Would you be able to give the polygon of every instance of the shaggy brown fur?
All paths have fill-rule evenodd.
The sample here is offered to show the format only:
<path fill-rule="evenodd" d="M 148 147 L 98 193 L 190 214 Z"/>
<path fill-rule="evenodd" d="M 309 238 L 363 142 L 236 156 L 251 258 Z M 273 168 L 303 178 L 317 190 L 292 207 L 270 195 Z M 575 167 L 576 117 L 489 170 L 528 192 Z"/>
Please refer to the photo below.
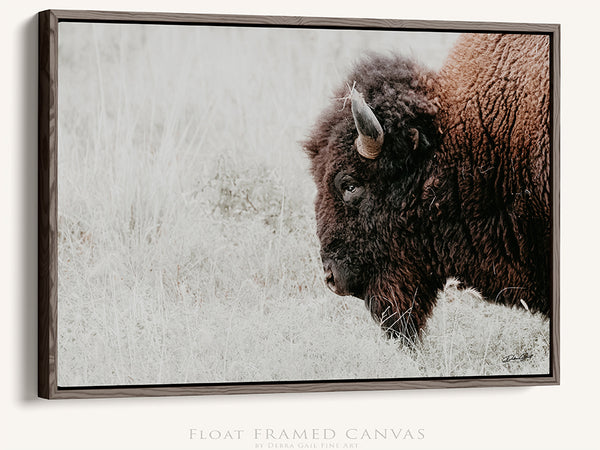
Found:
<path fill-rule="evenodd" d="M 335 293 L 363 298 L 372 314 L 391 335 L 413 337 L 422 329 L 434 306 L 437 292 L 451 275 L 481 291 L 488 300 L 520 307 L 522 299 L 531 310 L 549 314 L 550 223 L 549 44 L 548 36 L 467 34 L 460 38 L 442 70 L 436 75 L 403 58 L 371 57 L 359 65 L 347 80 L 362 94 L 384 130 L 384 141 L 380 157 L 368 161 L 356 152 L 357 133 L 349 107 L 336 100 L 319 121 L 305 147 L 312 161 L 312 173 L 318 189 L 315 205 L 318 233 L 327 282 Z M 340 88 L 335 97 L 342 98 L 349 93 Z"/>

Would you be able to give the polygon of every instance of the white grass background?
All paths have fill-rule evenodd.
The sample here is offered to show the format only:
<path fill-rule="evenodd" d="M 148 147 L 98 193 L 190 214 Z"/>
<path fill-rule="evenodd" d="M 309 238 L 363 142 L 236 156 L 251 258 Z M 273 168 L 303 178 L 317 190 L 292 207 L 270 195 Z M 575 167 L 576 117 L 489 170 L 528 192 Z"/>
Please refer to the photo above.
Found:
<path fill-rule="evenodd" d="M 444 292 L 421 342 L 410 348 L 385 338 L 359 299 L 335 297 L 324 286 L 313 215 L 314 187 L 300 143 L 353 64 L 369 51 L 405 53 L 434 69 L 439 68 L 457 35 L 438 33 L 394 33 L 317 30 L 60 23 L 59 58 L 59 326 L 58 381 L 61 386 L 391 378 L 549 373 L 549 321 L 527 312 L 486 304 L 472 291 L 460 292 L 452 282 Z M 532 356 L 527 361 L 502 363 L 503 356 L 526 352 Z"/>

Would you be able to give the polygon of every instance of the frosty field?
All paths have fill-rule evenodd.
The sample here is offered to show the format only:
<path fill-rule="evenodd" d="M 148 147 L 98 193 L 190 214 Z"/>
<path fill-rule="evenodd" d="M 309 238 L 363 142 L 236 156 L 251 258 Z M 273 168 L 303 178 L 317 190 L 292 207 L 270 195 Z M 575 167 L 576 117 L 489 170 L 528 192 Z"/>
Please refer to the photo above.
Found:
<path fill-rule="evenodd" d="M 497 375 L 549 373 L 549 322 L 540 315 L 486 303 L 476 292 L 449 281 L 420 341 L 411 346 L 387 339 L 359 299 L 334 296 L 324 285 L 313 211 L 314 187 L 300 143 L 354 63 L 369 52 L 402 52 L 437 70 L 457 35 L 440 33 L 311 30 L 222 27 L 59 23 L 58 218 L 59 233 L 58 338 L 58 386 L 84 386 Z M 509 355 L 528 356 L 511 362 Z"/>

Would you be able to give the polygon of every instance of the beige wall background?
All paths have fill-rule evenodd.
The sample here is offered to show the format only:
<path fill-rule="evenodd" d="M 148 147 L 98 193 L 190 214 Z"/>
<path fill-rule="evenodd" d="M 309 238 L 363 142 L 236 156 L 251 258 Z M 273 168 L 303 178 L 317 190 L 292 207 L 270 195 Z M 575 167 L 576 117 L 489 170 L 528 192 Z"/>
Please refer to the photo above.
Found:
<path fill-rule="evenodd" d="M 184 0 L 106 0 L 102 2 L 64 0 L 56 2 L 29 1 L 6 5 L 0 29 L 3 55 L 1 120 L 3 149 L 0 153 L 0 204 L 3 218 L 0 222 L 0 296 L 3 300 L 0 327 L 3 363 L 0 373 L 1 449 L 100 449 L 113 448 L 142 449 L 249 449 L 255 446 L 249 431 L 242 440 L 213 442 L 189 439 L 189 429 L 318 428 L 423 428 L 425 439 L 410 441 L 373 441 L 359 445 L 365 449 L 407 448 L 434 449 L 527 448 L 531 449 L 592 448 L 597 444 L 596 411 L 599 389 L 594 377 L 600 370 L 597 354 L 596 324 L 600 313 L 596 282 L 600 241 L 596 229 L 600 216 L 597 208 L 599 153 L 597 137 L 598 73 L 600 66 L 594 54 L 598 39 L 595 10 L 585 2 L 508 0 L 490 5 L 476 1 L 389 2 L 378 0 L 363 3 L 309 0 L 292 5 L 266 0 L 201 3 Z M 49 8 L 254 14 L 562 23 L 561 167 L 562 171 L 561 328 L 562 383 L 560 387 L 337 393 L 291 395 L 227 396 L 147 399 L 114 399 L 87 401 L 44 401 L 36 398 L 37 194 L 37 155 L 36 150 L 37 86 L 37 11 Z"/>

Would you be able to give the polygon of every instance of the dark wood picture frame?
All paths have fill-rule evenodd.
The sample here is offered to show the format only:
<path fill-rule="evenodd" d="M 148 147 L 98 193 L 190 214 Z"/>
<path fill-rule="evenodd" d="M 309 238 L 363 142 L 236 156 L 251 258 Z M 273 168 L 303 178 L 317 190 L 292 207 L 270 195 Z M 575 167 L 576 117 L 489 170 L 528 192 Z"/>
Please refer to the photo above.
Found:
<path fill-rule="evenodd" d="M 173 396 L 180 395 L 315 392 L 330 391 L 415 389 L 425 388 L 559 385 L 559 95 L 560 75 L 559 66 L 560 26 L 553 24 L 535 24 L 448 22 L 432 21 L 254 16 L 155 13 L 48 10 L 39 13 L 39 71 L 38 148 L 39 152 L 38 259 L 38 396 L 49 399 L 148 396 Z M 406 30 L 472 32 L 508 32 L 545 34 L 550 37 L 551 91 L 552 118 L 551 123 L 552 155 L 551 179 L 552 199 L 552 301 L 550 320 L 550 374 L 544 375 L 409 379 L 348 380 L 344 381 L 286 382 L 121 386 L 62 388 L 57 384 L 57 285 L 58 281 L 57 204 L 57 175 L 58 25 L 61 21 L 117 23 L 251 26 L 274 27 L 380 30 Z"/>

